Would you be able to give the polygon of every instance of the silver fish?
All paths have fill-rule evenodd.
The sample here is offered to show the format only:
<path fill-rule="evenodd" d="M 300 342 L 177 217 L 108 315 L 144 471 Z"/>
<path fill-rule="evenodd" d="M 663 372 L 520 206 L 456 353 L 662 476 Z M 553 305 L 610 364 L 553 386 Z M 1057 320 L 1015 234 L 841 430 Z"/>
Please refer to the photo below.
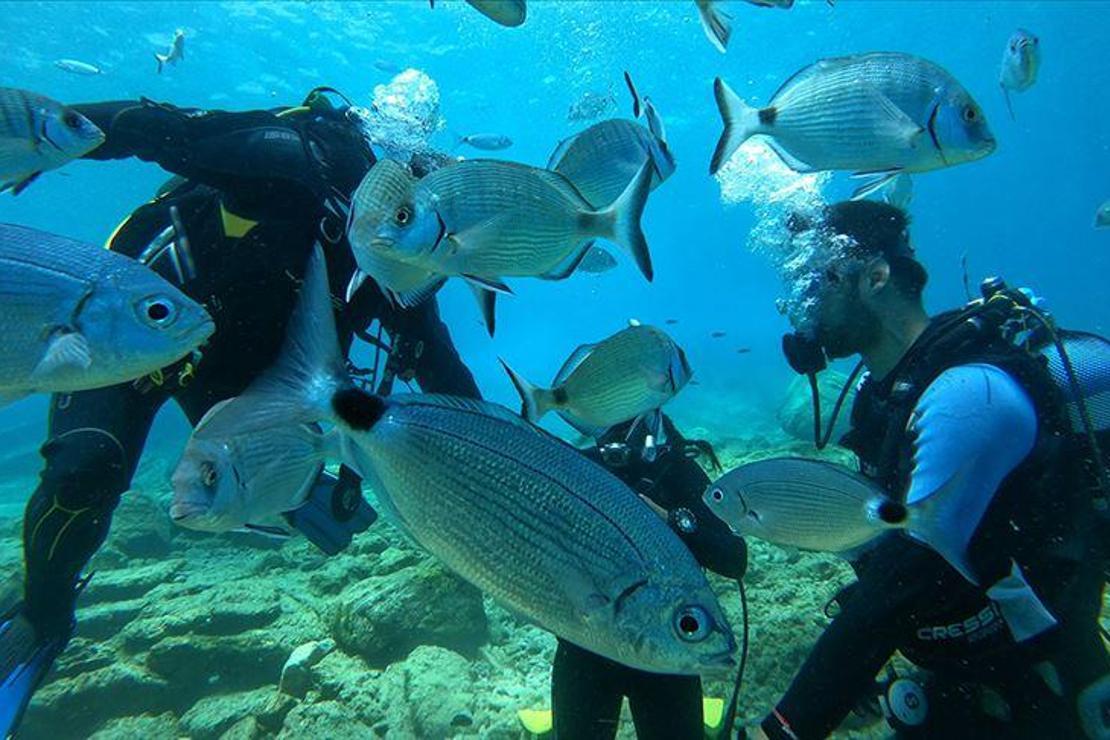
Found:
<path fill-rule="evenodd" d="M 383 259 L 412 271 L 413 278 L 421 273 L 444 277 L 459 276 L 468 280 L 476 291 L 489 331 L 493 333 L 493 299 L 497 292 L 511 292 L 501 278 L 515 276 L 532 276 L 550 280 L 564 279 L 575 271 L 596 237 L 609 239 L 628 249 L 649 281 L 653 275 L 648 247 L 639 223 L 650 189 L 652 170 L 646 164 L 619 197 L 604 209 L 595 209 L 562 174 L 515 163 L 490 160 L 469 160 L 443 166 L 416 183 L 409 198 L 400 187 L 393 190 L 390 197 L 365 210 L 367 217 L 355 216 L 363 237 L 351 241 L 359 268 L 395 294 L 401 291 L 390 274 L 381 270 Z"/>
<path fill-rule="evenodd" d="M 908 506 L 890 498 L 872 481 L 839 465 L 804 458 L 773 458 L 750 463 L 728 472 L 710 485 L 703 496 L 706 505 L 737 534 L 754 536 L 775 544 L 828 552 L 849 552 L 865 545 L 879 535 L 892 529 L 903 529 L 911 536 L 934 549 L 971 582 L 977 582 L 967 558 L 966 543 L 960 538 L 967 534 L 960 511 L 951 511 L 949 491 L 959 491 L 966 481 L 963 475 L 956 476 L 947 486 Z"/>
<path fill-rule="evenodd" d="M 880 175 L 853 195 L 861 198 L 902 172 L 924 172 L 980 159 L 994 151 L 996 144 L 981 108 L 957 80 L 935 63 L 907 54 L 882 52 L 821 60 L 799 71 L 780 87 L 767 107 L 759 109 L 748 106 L 718 77 L 713 90 L 725 126 L 711 161 L 710 172 L 715 174 L 747 138 L 762 134 L 788 165 L 800 173 L 823 170 L 848 170 L 860 175 Z"/>
<path fill-rule="evenodd" d="M 1110 200 L 1105 202 L 1097 209 L 1095 219 L 1095 228 L 1105 228 L 1110 227 Z"/>
<path fill-rule="evenodd" d="M 17 225 L 0 224 L 0 403 L 35 392 L 70 392 L 118 384 L 153 372 L 187 355 L 211 335 L 215 326 L 203 308 L 146 267 L 122 255 L 99 247 Z"/>
<path fill-rule="evenodd" d="M 553 409 L 580 432 L 594 436 L 604 429 L 651 413 L 670 401 L 693 376 L 685 354 L 669 335 L 655 327 L 637 324 L 626 328 L 598 343 L 581 345 L 570 356 L 556 375 L 549 389 L 534 386 L 501 361 L 522 401 L 522 415 L 530 421 L 536 421 Z"/>
<path fill-rule="evenodd" d="M 185 58 L 185 35 L 183 30 L 176 30 L 168 51 L 165 54 L 153 53 L 157 63 L 157 70 L 160 75 L 165 65 L 169 64 L 174 65 Z"/>
<path fill-rule="evenodd" d="M 458 145 L 465 144 L 477 149 L 491 151 L 495 151 L 507 149 L 513 145 L 512 139 L 507 136 L 496 134 L 472 134 L 458 137 Z"/>
<path fill-rule="evenodd" d="M 559 143 L 549 159 L 547 167 L 569 179 L 590 204 L 597 208 L 607 206 L 623 193 L 645 163 L 650 163 L 652 168 L 652 189 L 656 188 L 675 171 L 675 161 L 666 143 L 637 123 L 622 119 L 610 119 L 598 123 Z"/>
<path fill-rule="evenodd" d="M 706 36 L 718 51 L 725 53 L 731 37 L 732 29 L 732 16 L 722 9 L 720 0 L 695 0 L 701 23 Z"/>
<path fill-rule="evenodd" d="M 500 25 L 507 27 L 518 27 L 525 22 L 527 13 L 526 0 L 465 0 L 468 4 L 487 17 Z M 430 7 L 434 9 L 436 0 L 429 0 Z"/>
<path fill-rule="evenodd" d="M 591 274 L 600 274 L 614 269 L 617 265 L 616 259 L 606 250 L 596 246 L 592 246 L 588 251 L 579 266 L 577 272 Z"/>
<path fill-rule="evenodd" d="M 346 300 L 350 301 L 363 282 L 371 275 L 398 306 L 409 307 L 417 305 L 435 293 L 446 282 L 443 276 L 426 269 L 400 260 L 388 246 L 378 244 L 378 232 L 382 224 L 396 220 L 403 209 L 414 201 L 417 180 L 404 165 L 394 160 L 383 159 L 372 167 L 352 196 L 346 235 L 359 265 L 347 288 Z"/>
<path fill-rule="evenodd" d="M 228 399 L 213 406 L 195 427 L 172 476 L 173 498 L 169 514 L 177 524 L 197 531 L 223 532 L 266 525 L 284 512 L 292 511 L 303 504 L 327 457 L 339 457 L 334 434 L 325 434 L 318 425 L 297 423 L 258 431 L 243 427 L 242 419 L 249 416 L 249 397 Z"/>
<path fill-rule="evenodd" d="M 56 168 L 91 151 L 105 141 L 103 132 L 78 112 L 50 99 L 32 92 L 11 88 L 0 88 L 0 193 L 10 188 L 14 194 L 19 194 L 44 171 Z"/>
<path fill-rule="evenodd" d="M 1009 91 L 1022 92 L 1030 88 L 1036 81 L 1041 61 L 1041 53 L 1038 37 L 1023 29 L 1018 29 L 1011 36 L 1004 51 L 1000 71 L 1000 84 L 1010 116 L 1014 117 Z"/>
<path fill-rule="evenodd" d="M 246 392 L 259 412 L 244 425 L 294 421 L 335 423 L 350 441 L 347 461 L 370 482 L 379 502 L 406 533 L 456 573 L 502 603 L 554 633 L 589 650 L 631 666 L 656 672 L 720 674 L 733 666 L 736 644 L 725 616 L 696 562 L 672 531 L 622 482 L 573 448 L 495 404 L 441 396 L 408 395 L 383 398 L 364 393 L 349 383 L 339 351 L 321 250 L 317 249 L 306 273 L 300 304 L 289 325 L 289 340 L 280 361 Z"/>
<path fill-rule="evenodd" d="M 66 72 L 83 76 L 94 76 L 102 74 L 102 70 L 97 66 L 77 60 L 69 59 L 59 59 L 54 62 L 54 66 Z"/>

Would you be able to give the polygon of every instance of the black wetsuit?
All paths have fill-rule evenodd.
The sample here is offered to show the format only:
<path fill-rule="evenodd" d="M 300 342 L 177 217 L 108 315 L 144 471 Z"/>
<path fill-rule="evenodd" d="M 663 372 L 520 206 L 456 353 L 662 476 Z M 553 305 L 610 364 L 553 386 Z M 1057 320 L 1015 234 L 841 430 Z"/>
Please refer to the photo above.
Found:
<path fill-rule="evenodd" d="M 924 688 L 927 708 L 922 724 L 891 721 L 900 737 L 943 738 L 1081 738 L 1076 695 L 1110 671 L 1110 660 L 1098 630 L 1106 562 L 1093 521 L 1086 487 L 1077 477 L 1079 453 L 1063 430 L 1055 389 L 1040 361 L 988 332 L 986 322 L 972 323 L 953 313 L 936 319 L 886 379 L 864 381 L 854 405 L 852 431 L 841 441 L 859 454 L 862 469 L 894 496 L 903 495 L 914 466 L 914 434 L 907 432 L 907 421 L 925 387 L 946 368 L 975 362 L 998 367 L 1018 382 L 1032 400 L 1038 417 L 1037 445 L 1001 484 L 968 546 L 968 557 L 984 585 L 974 586 L 937 553 L 902 533 L 889 533 L 853 565 L 859 580 L 836 597 L 841 611 L 824 632 L 775 710 L 761 725 L 770 738 L 811 738 L 827 737 L 864 698 L 875 693 L 875 676 L 897 650 L 922 670 L 910 677 Z M 1057 625 L 1034 637 L 1017 643 L 997 603 L 988 598 L 985 588 L 1018 565 Z"/>
<path fill-rule="evenodd" d="M 698 676 L 659 674 L 631 668 L 559 639 L 552 674 L 552 705 L 555 736 L 563 740 L 600 740 L 616 737 L 622 700 L 627 697 L 638 737 L 642 740 L 675 740 L 698 739 L 704 736 L 701 681 Z M 694 458 L 700 449 L 683 439 L 666 416 L 667 448 L 650 464 L 642 459 L 643 434 L 633 438 L 625 447 L 618 446 L 602 452 L 608 442 L 625 439 L 628 429 L 626 424 L 612 430 L 585 454 L 605 465 L 632 488 L 669 512 L 669 523 L 703 566 L 730 578 L 741 579 L 746 569 L 746 544 L 708 510 L 701 498 L 710 480 Z"/>
<path fill-rule="evenodd" d="M 107 140 L 87 157 L 95 159 L 141 158 L 182 177 L 153 201 L 138 208 L 110 239 L 110 248 L 136 258 L 178 217 L 180 250 L 154 259 L 148 264 L 208 309 L 217 327 L 198 361 L 188 358 L 156 375 L 109 388 L 52 397 L 42 480 L 25 508 L 26 615 L 41 634 L 64 634 L 72 627 L 77 578 L 107 535 L 113 510 L 130 483 L 155 414 L 172 397 L 194 425 L 216 402 L 238 394 L 273 362 L 279 352 L 307 260 L 316 241 L 324 246 L 343 351 L 348 350 L 354 334 L 379 319 L 396 348 L 408 348 L 396 369 L 405 378 L 414 378 L 425 391 L 477 397 L 477 386 L 455 350 L 433 299 L 410 311 L 395 310 L 372 281 L 367 281 L 346 306 L 340 299 L 356 266 L 345 238 L 341 206 L 375 160 L 357 127 L 338 110 L 296 110 L 284 116 L 264 111 L 211 113 L 129 101 L 74 106 L 106 132 Z"/>

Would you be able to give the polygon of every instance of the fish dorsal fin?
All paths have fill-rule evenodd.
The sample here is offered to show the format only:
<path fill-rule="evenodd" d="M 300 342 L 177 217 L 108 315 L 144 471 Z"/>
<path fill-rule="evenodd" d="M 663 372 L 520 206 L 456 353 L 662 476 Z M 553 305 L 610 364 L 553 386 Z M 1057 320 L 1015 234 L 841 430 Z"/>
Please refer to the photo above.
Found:
<path fill-rule="evenodd" d="M 193 430 L 194 435 L 200 432 L 210 424 L 212 419 L 224 408 L 229 404 L 236 400 L 237 397 L 233 397 L 218 402 L 208 409 L 195 426 Z"/>
<path fill-rule="evenodd" d="M 552 383 L 553 387 L 557 387 L 563 384 L 569 376 L 589 355 L 596 347 L 596 343 L 581 345 L 574 350 L 557 373 Z"/>
<path fill-rule="evenodd" d="M 516 413 L 505 407 L 489 401 L 439 394 L 403 394 L 390 397 L 389 404 L 400 406 L 430 406 L 471 412 L 510 423 L 518 428 L 537 429 Z"/>
<path fill-rule="evenodd" d="M 546 166 L 547 170 L 556 170 L 565 156 L 567 151 L 582 134 L 582 131 L 560 141 L 550 156 Z"/>

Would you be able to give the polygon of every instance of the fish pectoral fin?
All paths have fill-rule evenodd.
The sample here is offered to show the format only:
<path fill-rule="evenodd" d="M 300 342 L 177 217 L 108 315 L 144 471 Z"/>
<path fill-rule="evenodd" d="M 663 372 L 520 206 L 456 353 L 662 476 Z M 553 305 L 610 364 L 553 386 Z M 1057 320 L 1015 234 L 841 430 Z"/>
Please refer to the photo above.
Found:
<path fill-rule="evenodd" d="M 505 229 L 512 223 L 517 211 L 510 210 L 498 213 L 480 222 L 471 225 L 457 232 L 452 233 L 447 236 L 456 246 L 456 251 L 461 252 L 472 251 L 484 244 L 497 241 Z"/>
<path fill-rule="evenodd" d="M 79 369 L 84 370 L 91 366 L 92 360 L 89 346 L 84 336 L 77 332 L 64 332 L 56 335 L 50 342 L 43 356 L 33 371 L 31 377 L 36 380 L 48 378 L 60 372 L 67 370 Z"/>
<path fill-rule="evenodd" d="M 892 182 L 901 174 L 902 170 L 895 170 L 884 173 L 855 173 L 851 177 L 862 177 L 872 174 L 876 175 L 874 178 L 853 191 L 850 200 L 860 200 L 874 193 Z"/>
<path fill-rule="evenodd" d="M 866 86 L 867 93 L 873 101 L 876 107 L 883 115 L 882 119 L 885 124 L 880 126 L 878 133 L 891 138 L 906 146 L 916 146 L 916 142 L 926 129 L 917 123 L 898 106 L 877 88 L 873 86 Z"/>
<path fill-rule="evenodd" d="M 1004 85 L 1000 85 L 1004 98 L 1006 105 L 1008 111 L 1012 121 L 1016 121 L 1016 117 L 1013 110 L 1011 98 L 1008 90 Z"/>

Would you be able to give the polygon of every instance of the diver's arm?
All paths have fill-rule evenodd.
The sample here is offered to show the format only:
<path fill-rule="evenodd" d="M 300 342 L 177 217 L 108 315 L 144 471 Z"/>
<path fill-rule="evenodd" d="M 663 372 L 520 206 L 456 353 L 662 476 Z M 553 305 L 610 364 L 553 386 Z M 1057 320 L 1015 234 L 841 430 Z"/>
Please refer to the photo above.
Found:
<path fill-rule="evenodd" d="M 667 483 L 676 499 L 682 503 L 669 510 L 667 519 L 668 523 L 686 545 L 700 565 L 720 575 L 735 579 L 743 578 L 747 564 L 747 547 L 743 538 L 733 533 L 725 522 L 711 513 L 702 498 L 708 483 L 708 478 L 694 459 L 684 457 L 675 463 L 667 475 Z"/>
<path fill-rule="evenodd" d="M 775 709 L 760 725 L 767 736 L 774 739 L 797 738 L 804 740 L 828 736 L 871 691 L 878 673 L 900 645 L 905 643 L 921 619 L 920 615 L 952 598 L 960 598 L 972 588 L 934 552 L 902 535 L 893 533 L 886 536 L 868 555 L 869 563 L 836 617 L 821 636 Z"/>
<path fill-rule="evenodd" d="M 423 392 L 444 394 L 479 399 L 482 395 L 472 374 L 461 359 L 448 330 L 439 315 L 437 300 L 433 297 L 412 308 L 397 311 L 390 334 L 400 337 L 402 342 L 416 343 L 408 354 L 411 359 L 415 379 Z"/>
<path fill-rule="evenodd" d="M 133 157 L 156 163 L 168 171 L 223 190 L 257 187 L 297 189 L 313 194 L 319 185 L 299 130 L 277 115 L 262 110 L 233 112 L 187 109 L 141 100 L 79 104 L 72 106 L 104 131 L 106 140 L 84 158 L 106 160 Z"/>

